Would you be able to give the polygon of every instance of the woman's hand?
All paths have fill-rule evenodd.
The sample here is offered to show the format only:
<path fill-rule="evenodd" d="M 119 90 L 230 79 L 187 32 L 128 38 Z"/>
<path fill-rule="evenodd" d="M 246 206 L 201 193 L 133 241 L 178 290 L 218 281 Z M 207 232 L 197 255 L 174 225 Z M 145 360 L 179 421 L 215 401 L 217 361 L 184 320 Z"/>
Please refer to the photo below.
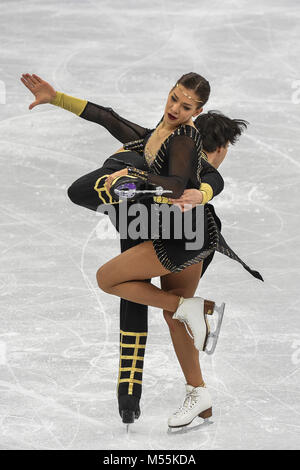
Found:
<path fill-rule="evenodd" d="M 176 199 L 169 198 L 170 202 L 171 202 L 176 205 L 180 208 L 182 212 L 184 212 L 193 208 L 202 203 L 203 195 L 200 190 L 194 189 L 186 189 L 183 193 L 180 198 Z"/>
<path fill-rule="evenodd" d="M 54 99 L 56 95 L 56 91 L 54 89 L 50 84 L 43 80 L 38 76 L 34 74 L 31 75 L 27 73 L 28 74 L 22 74 L 22 77 L 20 79 L 23 83 L 32 93 L 35 97 L 35 101 L 30 104 L 29 107 L 30 110 L 39 104 L 43 104 L 48 103 L 53 99 Z"/>
<path fill-rule="evenodd" d="M 113 173 L 107 177 L 106 181 L 104 185 L 104 186 L 108 192 L 110 190 L 111 184 L 114 179 L 120 176 L 124 176 L 128 175 L 128 168 L 125 168 L 123 169 Z"/>

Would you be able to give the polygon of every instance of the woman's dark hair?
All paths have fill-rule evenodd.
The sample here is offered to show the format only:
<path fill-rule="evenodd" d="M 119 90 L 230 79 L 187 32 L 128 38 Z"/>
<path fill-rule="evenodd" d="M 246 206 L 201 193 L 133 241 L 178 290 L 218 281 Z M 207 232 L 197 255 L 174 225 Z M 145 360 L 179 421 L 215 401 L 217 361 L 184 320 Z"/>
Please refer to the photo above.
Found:
<path fill-rule="evenodd" d="M 235 144 L 238 138 L 247 127 L 248 123 L 247 121 L 238 119 L 231 119 L 220 112 L 212 110 L 200 115 L 195 119 L 194 123 L 201 135 L 202 139 L 203 149 L 208 152 L 214 152 L 219 147 L 225 147 L 228 141 L 232 144 Z"/>
<path fill-rule="evenodd" d="M 208 100 L 210 93 L 210 87 L 209 83 L 205 78 L 198 74 L 193 72 L 185 74 L 176 82 L 175 87 L 177 83 L 182 85 L 186 88 L 194 91 L 202 102 L 203 103 L 197 103 L 197 108 L 202 107 Z"/>

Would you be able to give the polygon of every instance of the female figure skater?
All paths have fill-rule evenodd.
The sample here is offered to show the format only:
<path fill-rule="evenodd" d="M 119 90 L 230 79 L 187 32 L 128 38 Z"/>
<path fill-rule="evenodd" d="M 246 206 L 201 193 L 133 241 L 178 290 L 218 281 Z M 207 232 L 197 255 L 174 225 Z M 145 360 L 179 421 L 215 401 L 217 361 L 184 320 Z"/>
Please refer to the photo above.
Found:
<path fill-rule="evenodd" d="M 96 273 L 99 286 L 104 290 L 134 302 L 162 307 L 164 311 L 176 313 L 173 317 L 188 322 L 198 339 L 197 347 L 202 350 L 207 339 L 207 329 L 205 319 L 196 312 L 200 308 L 203 313 L 203 298 L 185 299 L 181 296 L 166 292 L 144 282 L 145 278 L 155 276 L 171 276 L 171 272 L 178 273 L 196 266 L 201 273 L 202 264 L 200 260 L 217 250 L 224 253 L 242 263 L 244 267 L 256 277 L 261 278 L 259 274 L 249 269 L 230 249 L 218 231 L 211 214 L 206 210 L 206 219 L 211 223 L 207 231 L 209 235 L 205 249 L 199 250 L 195 253 L 188 253 L 184 248 L 181 240 L 169 240 L 165 241 L 161 239 L 145 242 L 138 246 L 131 249 L 107 263 Z M 200 84 L 202 77 L 195 74 L 189 74 L 180 78 L 175 87 L 170 92 L 163 119 L 154 132 L 146 139 L 155 147 L 160 148 L 153 160 L 154 164 L 154 173 L 142 172 L 131 167 L 115 174 L 110 178 L 107 185 L 110 190 L 110 179 L 114 180 L 117 175 L 129 175 L 151 184 L 159 184 L 165 188 L 171 190 L 175 198 L 181 195 L 185 187 L 188 187 L 188 180 L 193 181 L 192 162 L 196 158 L 196 165 L 198 184 L 200 181 L 201 161 L 199 157 L 198 138 L 190 117 L 197 115 L 201 111 L 199 102 L 205 103 L 205 97 L 201 86 L 193 86 L 190 75 Z M 200 389 L 197 401 L 198 411 L 209 402 L 208 392 Z M 123 146 L 127 149 L 144 149 L 146 142 L 142 139 Z M 210 408 L 205 409 L 199 412 L 204 417 L 210 413 Z M 143 266 L 137 266 L 136 261 L 143 255 Z M 129 274 L 126 269 L 134 262 L 134 268 Z M 183 248 L 184 254 L 177 251 L 179 246 Z M 168 175 L 167 161 L 169 165 L 169 171 L 173 176 Z M 193 292 L 184 297 L 192 296 Z M 201 383 L 197 388 L 203 388 Z M 169 112 L 175 116 L 174 120 Z M 164 143 L 160 143 L 163 137 Z M 217 239 L 213 239 L 215 234 Z M 173 125 L 175 120 L 177 124 Z"/>

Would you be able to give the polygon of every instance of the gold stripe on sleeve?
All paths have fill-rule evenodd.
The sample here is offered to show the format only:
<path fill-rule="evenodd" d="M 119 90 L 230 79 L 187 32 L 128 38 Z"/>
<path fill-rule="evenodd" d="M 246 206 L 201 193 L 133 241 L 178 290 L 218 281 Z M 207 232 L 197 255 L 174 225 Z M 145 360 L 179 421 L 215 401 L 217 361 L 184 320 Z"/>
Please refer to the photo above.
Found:
<path fill-rule="evenodd" d="M 87 105 L 88 101 L 73 97 L 61 92 L 56 91 L 56 95 L 55 98 L 53 98 L 50 102 L 50 104 L 60 107 L 73 113 L 79 116 L 80 116 L 83 111 Z"/>
<path fill-rule="evenodd" d="M 212 199 L 213 195 L 213 190 L 211 186 L 207 183 L 201 183 L 200 188 L 199 188 L 203 195 L 203 199 L 201 205 L 203 205 L 205 204 Z"/>

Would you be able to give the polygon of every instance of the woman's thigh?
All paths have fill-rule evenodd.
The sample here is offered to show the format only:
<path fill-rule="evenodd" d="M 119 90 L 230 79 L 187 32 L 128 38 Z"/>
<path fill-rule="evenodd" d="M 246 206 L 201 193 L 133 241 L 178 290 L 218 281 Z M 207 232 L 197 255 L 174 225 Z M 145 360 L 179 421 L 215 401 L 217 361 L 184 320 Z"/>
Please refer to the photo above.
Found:
<path fill-rule="evenodd" d="M 160 277 L 161 284 L 161 288 L 166 291 L 171 291 L 186 298 L 193 297 L 197 288 L 201 275 L 202 268 L 203 262 L 197 263 L 186 268 L 178 273 L 171 273 L 164 275 Z"/>
<path fill-rule="evenodd" d="M 157 256 L 153 246 L 152 241 L 146 241 L 130 248 L 106 263 L 98 270 L 96 275 L 99 287 L 100 287 L 104 290 L 124 282 L 136 280 L 144 281 L 153 277 L 158 277 L 171 272 L 162 265 Z"/>

